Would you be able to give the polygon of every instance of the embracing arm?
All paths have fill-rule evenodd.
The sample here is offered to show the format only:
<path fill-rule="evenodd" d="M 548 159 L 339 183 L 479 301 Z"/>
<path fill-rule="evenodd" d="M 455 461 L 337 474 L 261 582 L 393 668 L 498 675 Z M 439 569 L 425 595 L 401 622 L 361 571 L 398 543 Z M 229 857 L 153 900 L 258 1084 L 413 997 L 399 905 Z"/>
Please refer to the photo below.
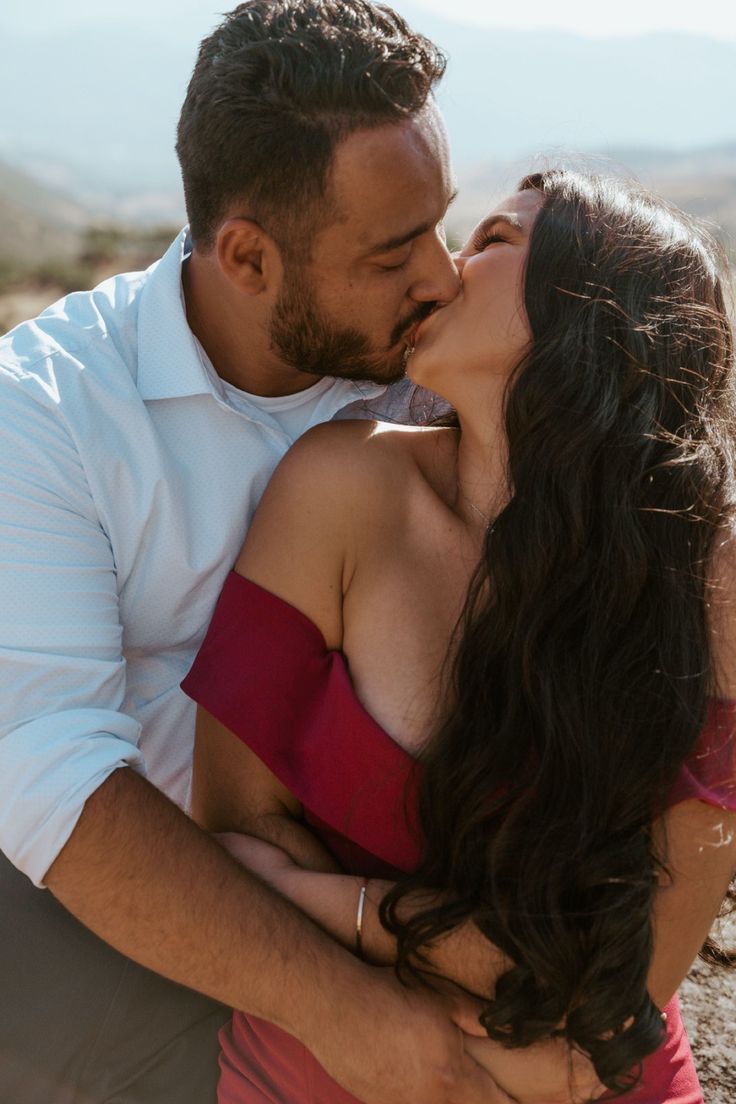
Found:
<path fill-rule="evenodd" d="M 238 859 L 308 914 L 327 932 L 350 949 L 355 949 L 356 917 L 361 878 L 333 872 L 334 862 L 299 819 L 300 807 L 278 781 L 240 741 L 205 713 L 200 716 L 198 743 L 220 763 L 222 785 L 207 796 L 200 790 L 200 813 L 206 819 L 206 806 L 218 807 L 217 791 L 240 789 L 260 812 L 260 817 L 240 816 L 227 823 L 214 816 L 211 827 L 252 832 L 252 836 L 234 835 L 226 842 Z M 688 801 L 673 807 L 660 824 L 660 832 L 666 832 L 672 881 L 659 890 L 655 906 L 655 949 L 650 974 L 650 991 L 657 1006 L 664 1007 L 673 996 L 707 935 L 736 863 L 736 814 L 700 802 Z M 564 1042 L 552 1041 L 521 1050 L 509 1050 L 485 1038 L 466 1039 L 466 1050 L 490 1071 L 497 1083 L 522 1104 L 568 1104 L 573 1100 L 583 1100 L 602 1091 L 585 1060 L 572 1056 Z M 493 981 L 507 968 L 501 955 L 472 924 L 466 924 L 435 945 L 430 956 L 433 970 L 484 996 L 491 992 Z M 378 921 L 378 904 L 390 883 L 372 879 L 368 884 L 363 926 L 363 952 L 371 961 L 387 963 L 395 961 L 396 943 Z M 571 1090 L 571 1074 L 577 1087 Z"/>
<path fill-rule="evenodd" d="M 46 877 L 52 891 L 84 924 L 122 952 L 163 975 L 277 1023 L 298 1037 L 341 1084 L 369 1104 L 422 1104 L 429 1099 L 449 1104 L 510 1104 L 486 1073 L 463 1051 L 461 1032 L 449 1020 L 453 1013 L 469 1028 L 467 1008 L 448 995 L 441 1001 L 401 990 L 385 972 L 370 969 L 351 957 L 286 902 L 256 880 L 149 783 L 126 768 L 116 772 L 89 798 L 76 828 Z"/>
<path fill-rule="evenodd" d="M 125 691 L 114 562 L 72 440 L 50 402 L 47 409 L 4 381 L 0 435 L 0 553 L 2 669 L 0 696 L 0 847 L 30 878 L 46 886 L 74 916 L 112 946 L 159 973 L 230 1004 L 267 1017 L 297 1035 L 334 1077 L 361 1099 L 377 1104 L 421 1104 L 430 1099 L 452 1104 L 502 1101 L 490 1078 L 463 1053 L 461 1033 L 450 1016 L 468 1017 L 467 1005 L 404 992 L 385 971 L 373 970 L 348 955 L 304 916 L 246 872 L 147 780 L 126 764 L 142 765 L 138 749 L 139 725 L 120 710 Z"/>
<path fill-rule="evenodd" d="M 212 718 L 201 712 L 198 727 L 195 787 L 195 813 L 208 830 L 244 832 L 279 845 L 291 860 L 245 840 L 235 846 L 245 861 L 348 947 L 354 947 L 356 908 L 361 880 L 335 872 L 333 861 L 300 821 L 299 804 L 244 745 Z M 305 470 L 278 482 L 279 494 L 266 495 L 236 569 L 302 611 L 320 628 L 329 647 L 340 647 L 342 634 L 341 601 L 355 555 L 349 505 L 339 502 L 342 468 L 336 458 L 329 483 L 327 471 L 317 480 Z M 691 860 L 676 847 L 677 826 L 689 810 L 683 806 L 667 814 L 671 867 L 678 873 L 671 886 L 662 889 L 657 906 L 657 946 L 652 971 L 652 994 L 662 1005 L 672 995 L 704 938 L 728 876 L 729 855 L 719 850 L 716 865 L 707 875 L 708 895 L 698 895 L 698 907 L 684 911 L 681 903 L 693 893 Z M 522 1051 L 509 1051 L 485 1039 L 465 1042 L 501 1083 L 525 1102 L 570 1100 L 570 1053 L 563 1044 L 552 1043 Z M 439 972 L 484 995 L 490 994 L 496 978 L 507 968 L 502 955 L 470 924 L 437 943 L 432 953 L 432 965 Z M 377 921 L 377 905 L 384 887 L 378 881 L 369 885 L 364 920 L 364 952 L 374 962 L 392 962 L 395 957 L 395 943 Z M 578 1084 L 590 1086 L 589 1070 L 577 1067 Z M 693 837 L 691 824 L 681 835 L 687 844 Z M 326 496 L 314 494 L 314 486 L 330 488 Z M 362 501 L 361 495 L 352 494 L 351 501 Z"/>
<path fill-rule="evenodd" d="M 193 784 L 193 816 L 206 830 L 223 834 L 223 842 L 238 860 L 292 901 L 344 947 L 354 950 L 358 896 L 363 878 L 343 873 L 334 859 L 302 821 L 302 806 L 250 749 L 205 710 L 198 707 Z M 469 991 L 485 997 L 492 991 L 494 979 L 508 968 L 506 960 L 470 922 L 438 942 L 430 954 L 430 968 Z M 367 885 L 363 912 L 362 949 L 364 958 L 377 965 L 393 965 L 396 959 L 396 940 L 379 922 L 378 905 L 392 883 L 372 878 Z"/>
<path fill-rule="evenodd" d="M 320 630 L 328 649 L 340 649 L 343 635 L 343 596 L 349 589 L 366 528 L 379 529 L 387 475 L 380 465 L 375 471 L 372 457 L 386 452 L 372 448 L 370 422 L 321 426 L 300 439 L 279 466 L 258 508 L 235 570 L 302 612 Z M 283 847 L 296 860 L 294 891 L 307 892 L 313 903 L 306 911 L 323 910 L 316 920 L 350 947 L 352 935 L 334 922 L 337 914 L 354 913 L 355 881 L 344 876 L 320 885 L 301 877 L 299 867 L 335 874 L 335 862 L 300 822 L 301 805 L 248 748 L 201 707 L 198 712 L 192 797 L 194 818 L 211 832 L 245 832 Z M 468 925 L 466 931 L 470 944 L 480 950 L 478 969 L 470 973 L 468 948 L 447 958 L 444 943 L 437 953 L 435 968 L 472 991 L 487 994 L 496 974 L 505 968 L 501 954 L 489 963 L 490 944 Z M 387 964 L 395 960 L 395 942 L 377 921 L 378 886 L 370 886 L 365 918 L 365 954 L 372 963 Z"/>

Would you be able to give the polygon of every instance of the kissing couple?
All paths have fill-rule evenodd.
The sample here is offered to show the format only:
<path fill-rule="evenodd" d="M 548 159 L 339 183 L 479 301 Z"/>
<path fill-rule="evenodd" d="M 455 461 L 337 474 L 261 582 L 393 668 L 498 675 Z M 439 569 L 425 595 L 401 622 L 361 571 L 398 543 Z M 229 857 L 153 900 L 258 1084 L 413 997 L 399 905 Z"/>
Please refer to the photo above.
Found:
<path fill-rule="evenodd" d="M 179 121 L 178 147 L 190 224 L 157 265 L 66 298 L 1 341 L 4 724 L 0 745 L 2 881 L 10 934 L 0 939 L 12 1024 L 2 1026 L 0 1088 L 16 1104 L 99 1102 L 330 1104 L 564 1104 L 617 1095 L 639 1104 L 697 1104 L 702 1098 L 675 993 L 711 928 L 736 867 L 736 622 L 734 618 L 734 357 L 721 250 L 690 218 L 629 182 L 555 168 L 526 176 L 452 256 L 442 226 L 455 190 L 443 122 L 432 96 L 446 64 L 440 51 L 389 8 L 359 0 L 249 0 L 203 41 Z"/>

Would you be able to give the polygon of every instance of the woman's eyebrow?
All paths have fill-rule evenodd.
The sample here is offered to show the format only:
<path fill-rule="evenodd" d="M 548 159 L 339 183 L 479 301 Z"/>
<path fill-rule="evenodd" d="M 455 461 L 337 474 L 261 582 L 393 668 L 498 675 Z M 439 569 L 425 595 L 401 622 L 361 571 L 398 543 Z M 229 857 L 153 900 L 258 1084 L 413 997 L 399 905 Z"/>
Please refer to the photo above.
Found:
<path fill-rule="evenodd" d="M 507 213 L 496 213 L 487 217 L 481 225 L 483 230 L 486 231 L 494 225 L 498 223 L 506 224 L 516 231 L 523 232 L 523 227 L 519 218 L 515 214 Z"/>

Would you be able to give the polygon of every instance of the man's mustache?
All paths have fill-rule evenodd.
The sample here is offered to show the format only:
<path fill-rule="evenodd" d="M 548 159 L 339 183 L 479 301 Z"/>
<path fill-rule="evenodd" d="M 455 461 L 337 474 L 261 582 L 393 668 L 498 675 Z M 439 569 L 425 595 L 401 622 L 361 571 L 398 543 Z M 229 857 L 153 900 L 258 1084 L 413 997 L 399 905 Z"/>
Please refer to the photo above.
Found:
<path fill-rule="evenodd" d="M 398 343 L 402 337 L 406 335 L 411 328 L 421 322 L 433 312 L 437 304 L 435 302 L 420 304 L 412 314 L 398 324 L 394 329 L 391 335 L 390 342 L 391 346 Z"/>

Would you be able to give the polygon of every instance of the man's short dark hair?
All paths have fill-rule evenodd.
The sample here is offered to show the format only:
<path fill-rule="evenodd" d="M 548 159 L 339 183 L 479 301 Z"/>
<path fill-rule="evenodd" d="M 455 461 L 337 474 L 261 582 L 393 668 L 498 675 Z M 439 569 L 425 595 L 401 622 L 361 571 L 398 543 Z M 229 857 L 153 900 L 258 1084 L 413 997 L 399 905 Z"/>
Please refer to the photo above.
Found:
<path fill-rule="evenodd" d="M 362 0 L 251 0 L 236 7 L 202 44 L 179 120 L 177 146 L 192 237 L 199 248 L 211 249 L 221 220 L 237 201 L 243 204 L 242 214 L 257 220 L 287 254 L 308 257 L 312 237 L 329 215 L 329 173 L 336 144 L 356 130 L 400 122 L 422 110 L 445 69 L 446 58 L 428 39 L 412 31 L 404 20 L 390 8 Z"/>

